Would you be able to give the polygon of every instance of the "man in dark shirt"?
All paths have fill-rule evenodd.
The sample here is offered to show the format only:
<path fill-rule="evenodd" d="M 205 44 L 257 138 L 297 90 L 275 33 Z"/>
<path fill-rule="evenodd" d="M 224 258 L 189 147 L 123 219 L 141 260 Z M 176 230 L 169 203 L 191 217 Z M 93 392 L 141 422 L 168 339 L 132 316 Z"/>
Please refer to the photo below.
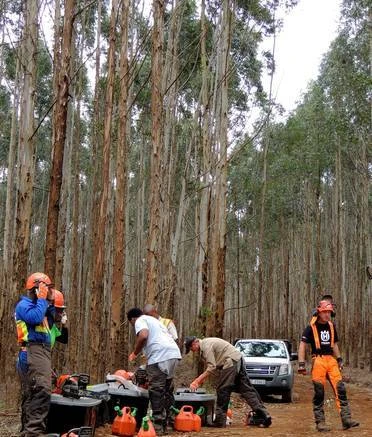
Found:
<path fill-rule="evenodd" d="M 312 319 L 310 323 L 305 329 L 302 335 L 298 353 L 299 366 L 298 373 L 306 375 L 305 358 L 307 344 L 311 344 L 312 357 L 313 361 L 312 368 L 312 379 L 314 386 L 313 409 L 316 425 L 318 431 L 330 431 L 330 427 L 326 425 L 324 411 L 323 407 L 324 403 L 324 388 L 326 379 L 328 379 L 335 393 L 337 406 L 340 412 L 343 428 L 347 429 L 358 426 L 359 423 L 351 419 L 351 414 L 345 386 L 341 376 L 342 362 L 338 345 L 338 337 L 336 329 L 334 325 L 331 321 L 331 315 L 334 309 L 333 304 L 326 300 L 322 300 L 317 307 L 317 317 Z"/>

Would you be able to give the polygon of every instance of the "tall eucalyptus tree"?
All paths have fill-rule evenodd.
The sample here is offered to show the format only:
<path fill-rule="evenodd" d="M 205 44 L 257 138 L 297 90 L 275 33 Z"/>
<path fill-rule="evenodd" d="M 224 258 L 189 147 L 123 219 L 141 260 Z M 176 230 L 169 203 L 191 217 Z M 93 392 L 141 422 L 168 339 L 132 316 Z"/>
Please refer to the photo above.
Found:
<path fill-rule="evenodd" d="M 44 269 L 55 281 L 57 287 L 61 287 L 61 277 L 55 277 L 56 269 L 56 258 L 58 235 L 58 223 L 60 211 L 60 205 L 63 165 L 63 160 L 66 137 L 70 81 L 71 79 L 71 55 L 73 24 L 75 16 L 74 8 L 76 4 L 75 0 L 66 0 L 64 6 L 64 20 L 61 44 L 60 46 L 56 40 L 55 49 L 61 48 L 60 56 L 56 55 L 55 59 L 60 59 L 60 64 L 55 65 L 55 74 L 58 77 L 55 82 L 57 89 L 56 89 L 53 129 L 53 142 L 52 165 L 50 177 L 50 187 L 48 205 L 48 214 L 45 249 L 45 265 Z"/>

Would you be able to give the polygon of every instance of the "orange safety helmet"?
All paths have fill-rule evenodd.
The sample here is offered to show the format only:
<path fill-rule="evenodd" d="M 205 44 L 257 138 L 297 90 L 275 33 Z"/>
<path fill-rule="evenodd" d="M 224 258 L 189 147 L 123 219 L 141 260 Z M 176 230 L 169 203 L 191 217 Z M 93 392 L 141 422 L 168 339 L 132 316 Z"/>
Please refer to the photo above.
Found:
<path fill-rule="evenodd" d="M 54 307 L 63 309 L 67 307 L 64 304 L 64 296 L 62 292 L 56 289 L 54 289 Z"/>
<path fill-rule="evenodd" d="M 318 303 L 317 311 L 318 313 L 322 312 L 329 311 L 332 313 L 334 310 L 334 305 L 328 301 L 327 300 L 323 300 Z"/>
<path fill-rule="evenodd" d="M 26 282 L 26 286 L 25 286 L 27 290 L 30 290 L 36 287 L 38 287 L 39 283 L 43 283 L 48 286 L 52 286 L 52 282 L 50 278 L 45 274 L 40 272 L 37 272 L 32 274 L 28 277 Z"/>

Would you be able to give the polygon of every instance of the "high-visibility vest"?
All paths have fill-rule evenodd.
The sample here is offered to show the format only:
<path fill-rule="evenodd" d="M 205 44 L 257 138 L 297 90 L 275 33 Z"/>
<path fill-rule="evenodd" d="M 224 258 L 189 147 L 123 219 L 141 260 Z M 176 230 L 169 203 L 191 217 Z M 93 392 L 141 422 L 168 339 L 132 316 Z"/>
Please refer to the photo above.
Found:
<path fill-rule="evenodd" d="M 170 319 L 160 317 L 159 321 L 168 329 L 168 328 L 170 324 L 171 322 L 172 324 L 172 320 Z"/>
<path fill-rule="evenodd" d="M 29 335 L 28 330 L 27 323 L 22 320 L 16 320 L 17 336 L 17 340 L 18 344 L 22 344 L 27 343 L 29 339 L 28 336 Z M 35 332 L 39 333 L 43 333 L 49 335 L 50 337 L 51 331 L 48 322 L 47 317 L 44 317 L 43 322 L 40 324 L 35 326 L 34 328 Z"/>
<path fill-rule="evenodd" d="M 318 331 L 316 326 L 316 322 L 317 318 L 313 317 L 311 320 L 310 325 L 311 326 L 314 338 L 315 346 L 316 351 L 319 352 L 321 351 L 321 347 L 320 342 Z M 331 347 L 333 350 L 334 344 L 334 326 L 333 324 L 330 320 L 328 323 L 330 328 L 331 340 Z"/>

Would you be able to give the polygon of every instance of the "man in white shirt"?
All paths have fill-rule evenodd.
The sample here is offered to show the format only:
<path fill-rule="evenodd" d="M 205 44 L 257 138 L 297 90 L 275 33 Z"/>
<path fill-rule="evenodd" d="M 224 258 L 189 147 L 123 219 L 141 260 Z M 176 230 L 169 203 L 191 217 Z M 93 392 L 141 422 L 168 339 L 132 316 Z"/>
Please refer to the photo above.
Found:
<path fill-rule="evenodd" d="M 152 316 L 159 320 L 167 329 L 168 332 L 175 341 L 177 343 L 178 339 L 178 335 L 176 327 L 172 319 L 164 318 L 160 316 L 157 309 L 154 305 L 150 304 L 146 304 L 144 307 L 143 312 L 145 315 Z"/>
<path fill-rule="evenodd" d="M 140 308 L 133 308 L 128 311 L 127 316 L 129 322 L 134 326 L 137 338 L 133 352 L 129 356 L 129 361 L 134 361 L 142 350 L 147 359 L 147 372 L 149 380 L 149 396 L 151 404 L 153 421 L 157 435 L 161 435 L 166 432 L 166 425 L 171 416 L 170 407 L 174 405 L 173 386 L 173 378 L 181 356 L 179 348 L 173 339 L 168 333 L 166 328 L 155 317 L 144 315 Z"/>

